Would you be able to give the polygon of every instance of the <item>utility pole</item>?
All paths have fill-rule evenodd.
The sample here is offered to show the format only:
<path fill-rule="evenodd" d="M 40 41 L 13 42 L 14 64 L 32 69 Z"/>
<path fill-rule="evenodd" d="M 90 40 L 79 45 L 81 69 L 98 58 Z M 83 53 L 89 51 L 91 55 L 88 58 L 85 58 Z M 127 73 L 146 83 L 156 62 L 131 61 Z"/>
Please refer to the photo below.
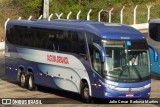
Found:
<path fill-rule="evenodd" d="M 50 17 L 49 16 L 49 0 L 43 0 L 43 19 L 46 18 Z"/>

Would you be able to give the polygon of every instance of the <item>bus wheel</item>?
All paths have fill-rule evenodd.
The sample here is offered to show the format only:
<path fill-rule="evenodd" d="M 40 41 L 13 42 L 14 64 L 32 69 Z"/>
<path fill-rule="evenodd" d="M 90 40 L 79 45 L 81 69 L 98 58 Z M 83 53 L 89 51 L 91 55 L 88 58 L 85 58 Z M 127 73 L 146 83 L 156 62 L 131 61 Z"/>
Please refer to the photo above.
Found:
<path fill-rule="evenodd" d="M 22 71 L 19 67 L 17 75 L 17 81 L 20 82 L 20 75 Z"/>
<path fill-rule="evenodd" d="M 38 87 L 34 84 L 33 80 L 34 81 L 33 75 L 34 74 L 30 73 L 28 75 L 27 81 L 28 85 L 28 89 L 31 90 L 36 90 L 37 88 Z"/>
<path fill-rule="evenodd" d="M 22 88 L 24 88 L 26 85 L 26 77 L 24 72 L 21 72 L 20 77 L 19 83 Z"/>
<path fill-rule="evenodd" d="M 90 103 L 92 100 L 91 96 L 89 94 L 89 87 L 87 83 L 83 83 L 85 84 L 82 84 L 81 90 L 81 94 L 83 102 L 88 103 Z"/>

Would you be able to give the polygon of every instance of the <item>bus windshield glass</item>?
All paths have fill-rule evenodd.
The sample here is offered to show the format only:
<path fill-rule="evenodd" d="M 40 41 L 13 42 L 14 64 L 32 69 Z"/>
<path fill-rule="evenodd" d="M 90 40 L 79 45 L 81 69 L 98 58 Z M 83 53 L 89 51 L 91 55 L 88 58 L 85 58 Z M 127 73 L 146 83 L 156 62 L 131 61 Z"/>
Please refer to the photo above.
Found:
<path fill-rule="evenodd" d="M 150 78 L 149 77 L 150 73 L 149 68 L 150 70 L 149 63 L 150 65 L 149 58 L 149 54 L 147 45 L 146 41 L 143 40 L 139 41 L 122 41 L 106 40 L 102 40 L 103 46 L 105 48 L 106 54 L 106 61 L 104 64 L 104 73 L 107 78 L 118 81 L 139 81 Z"/>

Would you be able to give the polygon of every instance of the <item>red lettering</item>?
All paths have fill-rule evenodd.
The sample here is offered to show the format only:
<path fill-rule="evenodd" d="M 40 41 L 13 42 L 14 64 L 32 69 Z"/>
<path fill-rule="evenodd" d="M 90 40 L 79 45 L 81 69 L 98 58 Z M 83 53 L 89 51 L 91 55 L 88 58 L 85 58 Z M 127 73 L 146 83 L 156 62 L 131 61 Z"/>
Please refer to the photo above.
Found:
<path fill-rule="evenodd" d="M 53 56 L 53 62 L 56 62 L 56 56 Z"/>
<path fill-rule="evenodd" d="M 69 64 L 68 59 L 69 58 L 65 57 L 65 64 Z"/>
<path fill-rule="evenodd" d="M 60 63 L 60 56 L 57 56 L 57 61 L 55 62 Z"/>
<path fill-rule="evenodd" d="M 60 63 L 65 64 L 69 64 L 68 58 L 66 57 L 59 56 L 51 55 L 47 55 L 47 61 L 52 62 Z"/>
<path fill-rule="evenodd" d="M 47 60 L 50 61 L 51 61 L 51 55 L 47 55 Z"/>

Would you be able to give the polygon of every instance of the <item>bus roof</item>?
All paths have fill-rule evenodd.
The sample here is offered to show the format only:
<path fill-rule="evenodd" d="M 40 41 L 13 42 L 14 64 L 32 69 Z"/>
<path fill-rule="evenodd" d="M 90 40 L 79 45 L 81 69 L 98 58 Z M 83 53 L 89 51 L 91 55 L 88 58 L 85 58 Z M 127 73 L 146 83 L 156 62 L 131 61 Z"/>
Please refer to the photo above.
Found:
<path fill-rule="evenodd" d="M 13 25 L 29 26 L 44 27 L 53 28 L 57 28 L 57 27 L 65 30 L 66 29 L 70 29 L 74 30 L 83 29 L 84 31 L 88 31 L 97 35 L 101 37 L 101 38 L 112 39 L 120 39 L 124 40 L 139 39 L 144 39 L 144 38 L 143 34 L 142 34 L 137 30 L 132 27 L 129 26 L 124 24 L 114 23 L 107 23 L 94 21 L 78 20 L 72 20 L 59 19 L 55 20 L 50 20 L 52 21 L 44 20 L 12 20 L 7 23 Z"/>
<path fill-rule="evenodd" d="M 150 19 L 149 23 L 160 23 L 160 18 L 156 18 L 158 19 Z"/>

